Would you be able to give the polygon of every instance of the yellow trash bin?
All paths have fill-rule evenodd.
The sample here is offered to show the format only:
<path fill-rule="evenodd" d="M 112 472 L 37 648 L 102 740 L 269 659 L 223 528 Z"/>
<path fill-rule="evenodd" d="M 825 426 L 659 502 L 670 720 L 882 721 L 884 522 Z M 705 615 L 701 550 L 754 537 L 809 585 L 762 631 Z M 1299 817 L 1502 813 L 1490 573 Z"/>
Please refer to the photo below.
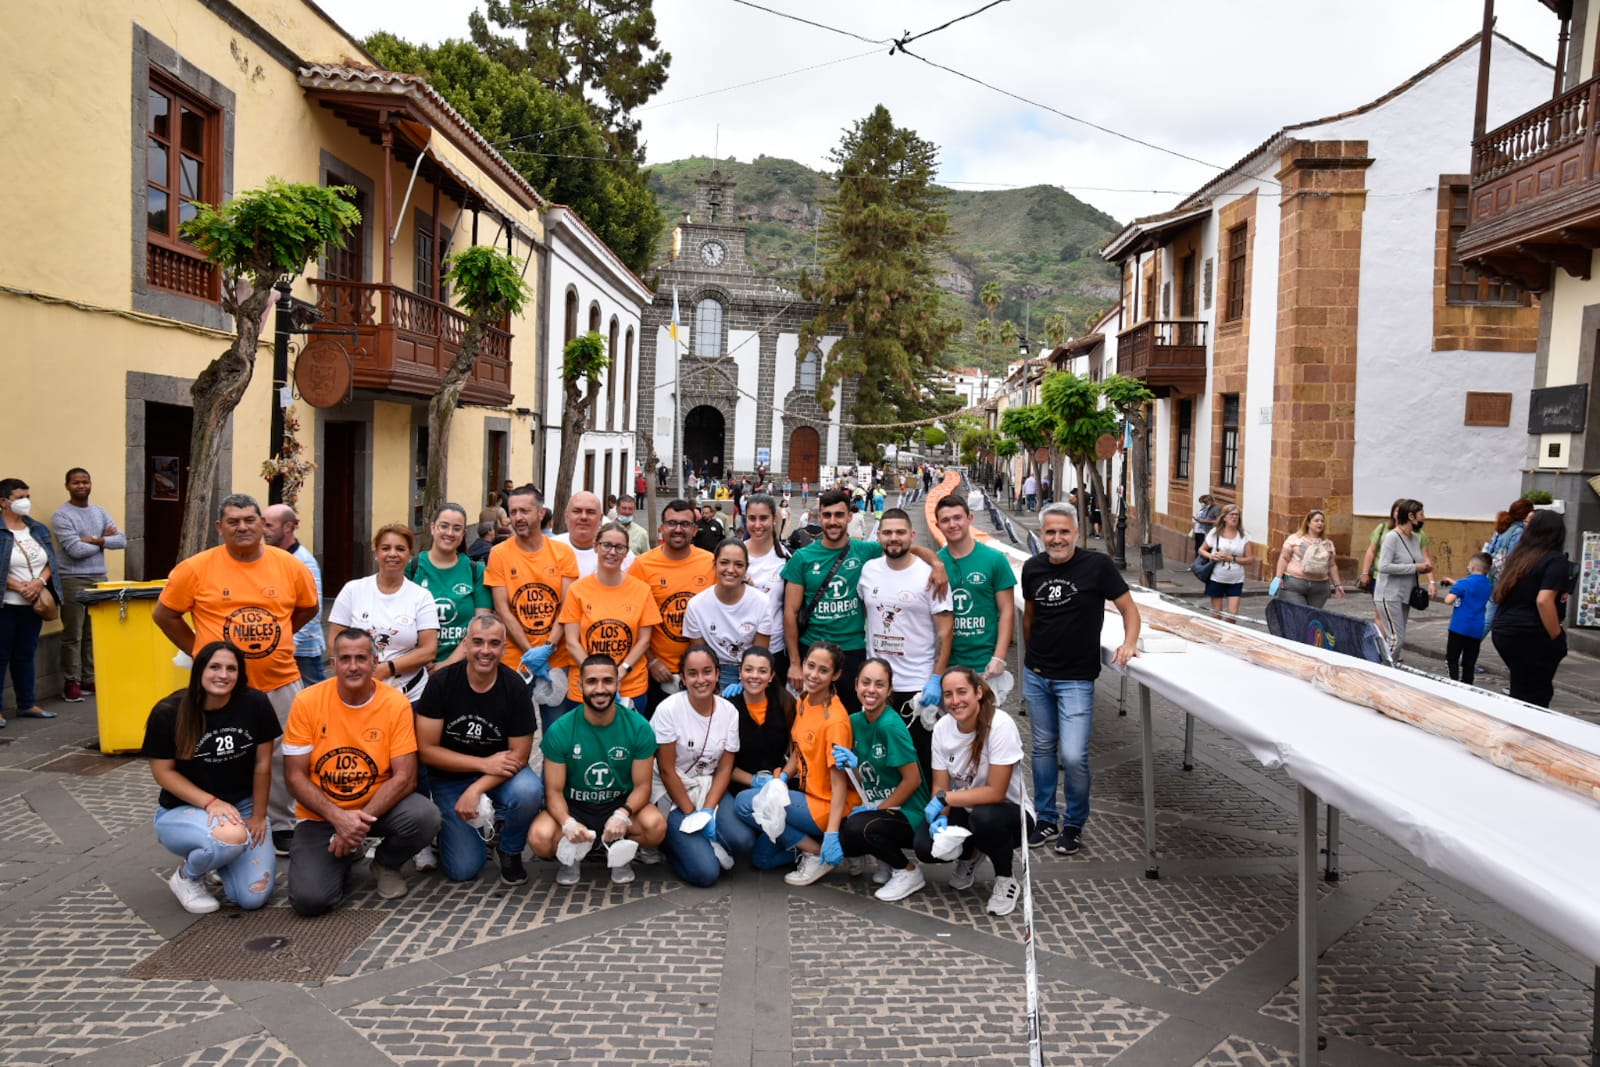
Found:
<path fill-rule="evenodd" d="M 108 754 L 138 751 L 142 745 L 146 723 L 153 704 L 188 684 L 188 672 L 174 665 L 175 648 L 153 621 L 153 609 L 166 580 L 140 582 L 103 582 L 82 594 L 80 600 L 88 606 L 95 652 L 99 743 L 101 751 Z"/>

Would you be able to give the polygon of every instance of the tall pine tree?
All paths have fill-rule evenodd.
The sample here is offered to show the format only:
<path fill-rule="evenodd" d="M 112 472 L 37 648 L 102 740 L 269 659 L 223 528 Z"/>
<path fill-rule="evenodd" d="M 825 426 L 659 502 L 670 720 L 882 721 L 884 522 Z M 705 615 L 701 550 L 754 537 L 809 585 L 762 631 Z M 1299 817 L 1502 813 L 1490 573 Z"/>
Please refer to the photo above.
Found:
<path fill-rule="evenodd" d="M 857 380 L 857 400 L 848 421 L 864 424 L 882 424 L 920 419 L 945 407 L 918 379 L 962 326 L 943 312 L 933 262 L 949 228 L 941 190 L 932 184 L 939 150 L 911 130 L 896 127 L 887 109 L 881 105 L 847 131 L 832 155 L 839 189 L 827 207 L 820 242 L 824 250 L 820 277 L 801 276 L 802 295 L 821 304 L 818 316 L 801 330 L 800 351 L 806 351 L 823 336 L 843 333 L 828 352 L 817 398 L 828 409 L 834 387 L 847 377 Z M 857 455 L 871 455 L 881 444 L 907 439 L 907 430 L 852 430 Z"/>

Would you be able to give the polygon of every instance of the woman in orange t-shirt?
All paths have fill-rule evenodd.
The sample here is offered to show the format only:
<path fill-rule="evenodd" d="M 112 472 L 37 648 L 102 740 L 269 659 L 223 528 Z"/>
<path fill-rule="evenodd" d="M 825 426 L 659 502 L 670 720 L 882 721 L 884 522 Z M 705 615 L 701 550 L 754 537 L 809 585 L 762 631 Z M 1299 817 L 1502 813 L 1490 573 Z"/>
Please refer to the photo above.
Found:
<path fill-rule="evenodd" d="M 809 885 L 845 861 L 838 831 L 847 813 L 860 801 L 843 770 L 834 763 L 833 746 L 852 747 L 853 733 L 848 712 L 833 691 L 842 669 L 844 652 L 829 640 L 812 643 L 801 668 L 804 690 L 791 732 L 794 745 L 785 767 L 793 797 L 787 813 L 787 827 L 778 840 L 779 847 L 799 849 L 799 866 L 784 878 L 790 885 Z"/>
<path fill-rule="evenodd" d="M 654 627 L 662 623 L 659 611 L 648 585 L 623 573 L 620 566 L 629 549 L 629 536 L 620 524 L 607 523 L 596 536 L 597 567 L 595 573 L 572 583 L 559 614 L 566 650 L 578 666 L 590 655 L 607 654 L 618 664 L 619 694 L 630 699 L 635 710 L 648 717 L 646 694 L 649 679 L 644 663 Z M 581 703 L 580 671 L 576 665 L 569 672 L 568 710 Z"/>

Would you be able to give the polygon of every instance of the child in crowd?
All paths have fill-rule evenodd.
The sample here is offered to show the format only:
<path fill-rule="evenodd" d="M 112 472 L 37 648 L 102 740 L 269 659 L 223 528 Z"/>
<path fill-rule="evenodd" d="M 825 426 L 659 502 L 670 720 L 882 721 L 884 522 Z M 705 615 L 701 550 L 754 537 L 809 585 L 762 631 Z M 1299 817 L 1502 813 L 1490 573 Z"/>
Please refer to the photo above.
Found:
<path fill-rule="evenodd" d="M 1469 558 L 1467 576 L 1454 582 L 1444 597 L 1445 603 L 1454 607 L 1448 628 L 1446 657 L 1450 678 L 1473 684 L 1476 664 L 1486 625 L 1486 608 L 1493 591 L 1493 584 L 1488 574 L 1493 562 L 1489 553 L 1479 552 Z"/>

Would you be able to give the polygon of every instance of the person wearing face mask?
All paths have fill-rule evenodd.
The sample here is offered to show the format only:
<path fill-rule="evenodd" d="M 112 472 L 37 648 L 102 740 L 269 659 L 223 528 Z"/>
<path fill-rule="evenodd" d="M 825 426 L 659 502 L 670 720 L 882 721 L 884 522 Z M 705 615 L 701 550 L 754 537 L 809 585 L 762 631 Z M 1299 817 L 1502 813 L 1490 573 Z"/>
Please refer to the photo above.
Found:
<path fill-rule="evenodd" d="M 1408 499 L 1398 503 L 1395 512 L 1396 525 L 1384 537 L 1377 564 L 1378 575 L 1374 593 L 1379 618 L 1388 641 L 1392 658 L 1398 663 L 1402 660 L 1404 642 L 1409 614 L 1416 592 L 1427 575 L 1429 595 L 1436 593 L 1437 585 L 1433 575 L 1433 565 L 1420 544 L 1420 533 L 1424 524 L 1424 510 L 1421 501 Z"/>
<path fill-rule="evenodd" d="M 628 533 L 630 552 L 635 558 L 650 550 L 651 545 L 649 535 L 643 524 L 637 520 L 637 501 L 633 496 L 623 495 L 618 498 L 616 508 L 616 521 Z"/>
<path fill-rule="evenodd" d="M 48 528 L 31 517 L 30 488 L 19 478 L 0 479 L 0 572 L 5 575 L 5 590 L 0 612 L 0 671 L 9 670 L 16 699 L 17 716 L 23 718 L 55 718 L 54 714 L 37 706 L 35 687 L 35 661 L 43 619 L 36 606 L 47 589 L 57 606 L 61 603 L 61 590 L 56 577 L 56 557 Z"/>

